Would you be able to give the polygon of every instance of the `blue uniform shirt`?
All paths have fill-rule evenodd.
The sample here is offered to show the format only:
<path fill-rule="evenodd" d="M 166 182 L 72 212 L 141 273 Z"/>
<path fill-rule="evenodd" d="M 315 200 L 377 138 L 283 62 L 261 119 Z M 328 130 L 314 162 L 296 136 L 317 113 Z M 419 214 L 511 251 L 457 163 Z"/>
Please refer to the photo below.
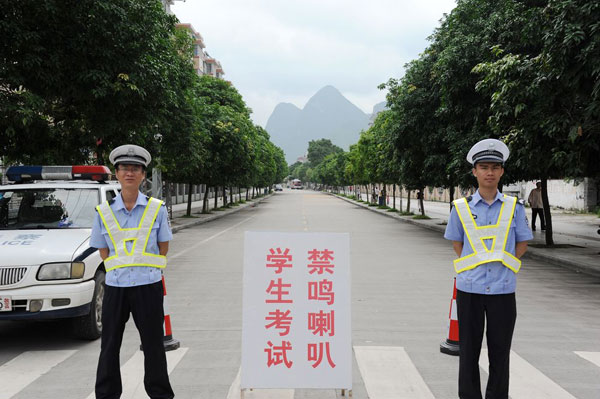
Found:
<path fill-rule="evenodd" d="M 500 262 L 489 262 L 458 274 L 456 280 L 457 289 L 464 292 L 482 294 L 506 294 L 516 292 L 516 274 Z M 496 224 L 504 197 L 499 191 L 493 203 L 489 205 L 485 202 L 477 191 L 468 204 L 478 226 Z M 507 238 L 506 251 L 514 255 L 517 242 L 531 240 L 533 236 L 528 224 L 524 207 L 521 203 L 516 203 L 515 212 Z M 454 206 L 453 206 L 444 236 L 448 240 L 464 242 L 461 257 L 474 253 L 472 249 Z M 492 240 L 485 240 L 485 244 L 490 248 Z"/>
<path fill-rule="evenodd" d="M 111 270 L 107 272 L 105 282 L 107 285 L 119 287 L 127 287 L 150 284 L 157 282 L 161 280 L 161 269 L 153 267 L 141 266 L 136 266 L 132 267 L 124 267 Z M 136 203 L 132 210 L 128 211 L 125 206 L 122 199 L 121 194 L 117 195 L 110 206 L 121 228 L 133 228 L 138 226 L 148 201 L 147 197 L 139 192 Z M 159 254 L 158 242 L 164 242 L 172 240 L 172 236 L 165 207 L 161 206 L 158 214 L 151 231 L 146 250 L 147 253 Z M 110 252 L 109 257 L 115 254 L 113 246 L 107 231 L 99 215 L 97 213 L 92 228 L 90 242 L 90 246 L 97 248 L 109 248 Z M 132 242 L 127 242 L 128 250 L 131 250 Z"/>

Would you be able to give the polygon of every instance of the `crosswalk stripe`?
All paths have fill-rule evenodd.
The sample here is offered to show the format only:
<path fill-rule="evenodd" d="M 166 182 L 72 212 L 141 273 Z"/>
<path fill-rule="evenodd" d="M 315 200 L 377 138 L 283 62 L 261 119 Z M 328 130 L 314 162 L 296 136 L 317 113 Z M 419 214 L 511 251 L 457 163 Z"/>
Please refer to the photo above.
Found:
<path fill-rule="evenodd" d="M 147 397 L 143 381 L 144 377 L 144 355 L 142 351 L 137 351 L 121 368 L 121 374 L 123 386 L 122 399 L 146 399 Z M 190 348 L 180 348 L 176 350 L 166 352 L 168 368 L 168 373 L 170 374 Z M 95 393 L 91 393 L 86 399 L 95 399 Z"/>
<path fill-rule="evenodd" d="M 529 399 L 533 398 L 556 399 L 577 399 L 565 390 L 513 351 L 511 351 L 510 364 L 510 375 L 509 394 L 512 399 Z M 488 374 L 488 353 L 486 349 L 482 349 L 479 364 Z"/>
<path fill-rule="evenodd" d="M 47 372 L 55 366 L 73 355 L 77 351 L 71 350 L 58 350 L 54 351 L 31 351 L 25 352 L 1 366 L 0 369 L 0 398 L 10 398 Z"/>
<path fill-rule="evenodd" d="M 248 389 L 244 391 L 243 399 L 293 399 L 295 391 L 294 389 L 254 389 L 250 390 Z M 230 387 L 227 395 L 227 399 L 238 399 L 242 398 L 241 393 L 241 366 L 236 376 L 236 377 Z"/>
<path fill-rule="evenodd" d="M 356 346 L 354 351 L 358 366 L 364 382 L 369 399 L 434 399 L 433 395 L 409 357 L 403 347 Z"/>
<path fill-rule="evenodd" d="M 575 351 L 574 353 L 599 367 L 600 367 L 600 352 L 593 352 Z"/>

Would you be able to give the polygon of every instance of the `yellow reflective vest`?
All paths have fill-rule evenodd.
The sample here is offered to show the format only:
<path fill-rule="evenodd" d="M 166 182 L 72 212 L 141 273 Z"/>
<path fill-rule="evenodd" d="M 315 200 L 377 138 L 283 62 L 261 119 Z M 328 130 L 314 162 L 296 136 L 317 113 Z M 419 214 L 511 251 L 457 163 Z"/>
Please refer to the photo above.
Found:
<path fill-rule="evenodd" d="M 466 199 L 462 198 L 454 201 L 454 205 L 462 225 L 472 249 L 473 253 L 459 258 L 454 261 L 455 272 L 460 273 L 472 269 L 482 264 L 493 262 L 499 262 L 517 274 L 521 266 L 521 261 L 513 255 L 506 251 L 506 244 L 510 227 L 514 216 L 517 198 L 505 195 L 502 204 L 496 224 L 492 225 L 478 226 L 476 223 Z M 491 248 L 487 247 L 484 240 L 492 239 Z"/>
<path fill-rule="evenodd" d="M 106 272 L 120 267 L 144 266 L 162 268 L 166 267 L 167 260 L 165 256 L 146 252 L 146 250 L 153 225 L 163 202 L 154 198 L 149 199 L 137 228 L 121 228 L 108 202 L 104 202 L 96 207 L 113 245 L 115 254 L 105 259 L 104 262 Z M 127 250 L 127 242 L 132 242 L 131 250 Z"/>

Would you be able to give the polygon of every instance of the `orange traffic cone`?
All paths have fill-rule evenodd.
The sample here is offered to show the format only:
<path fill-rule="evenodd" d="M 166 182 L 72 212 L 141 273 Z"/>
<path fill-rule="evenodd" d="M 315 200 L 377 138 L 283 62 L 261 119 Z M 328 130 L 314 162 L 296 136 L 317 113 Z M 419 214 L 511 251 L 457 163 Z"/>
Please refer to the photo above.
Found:
<path fill-rule="evenodd" d="M 180 347 L 180 342 L 173 338 L 169 311 L 167 299 L 167 295 L 165 282 L 164 275 L 162 277 L 163 290 L 164 300 L 163 298 L 164 321 L 164 345 L 165 351 L 175 350 Z M 140 350 L 144 350 L 141 344 L 140 346 Z"/>
<path fill-rule="evenodd" d="M 164 313 L 164 343 L 165 351 L 168 351 L 178 349 L 180 346 L 180 342 L 173 338 L 169 311 L 167 299 L 167 294 L 164 276 L 163 274 L 162 278 L 164 297 L 163 305 Z"/>
<path fill-rule="evenodd" d="M 459 356 L 459 330 L 457 314 L 456 295 L 456 279 L 454 279 L 454 286 L 452 300 L 451 300 L 449 317 L 448 332 L 446 340 L 440 344 L 440 351 L 443 353 L 455 356 Z"/>

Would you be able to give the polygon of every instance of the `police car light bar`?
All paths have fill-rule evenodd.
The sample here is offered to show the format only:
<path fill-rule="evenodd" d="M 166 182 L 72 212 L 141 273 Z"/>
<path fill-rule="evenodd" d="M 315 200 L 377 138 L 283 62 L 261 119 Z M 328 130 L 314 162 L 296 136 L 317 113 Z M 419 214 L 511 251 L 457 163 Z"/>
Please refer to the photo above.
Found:
<path fill-rule="evenodd" d="M 6 175 L 9 180 L 18 183 L 31 180 L 88 180 L 103 181 L 110 180 L 111 173 L 107 166 L 85 166 L 12 166 L 8 168 Z"/>

